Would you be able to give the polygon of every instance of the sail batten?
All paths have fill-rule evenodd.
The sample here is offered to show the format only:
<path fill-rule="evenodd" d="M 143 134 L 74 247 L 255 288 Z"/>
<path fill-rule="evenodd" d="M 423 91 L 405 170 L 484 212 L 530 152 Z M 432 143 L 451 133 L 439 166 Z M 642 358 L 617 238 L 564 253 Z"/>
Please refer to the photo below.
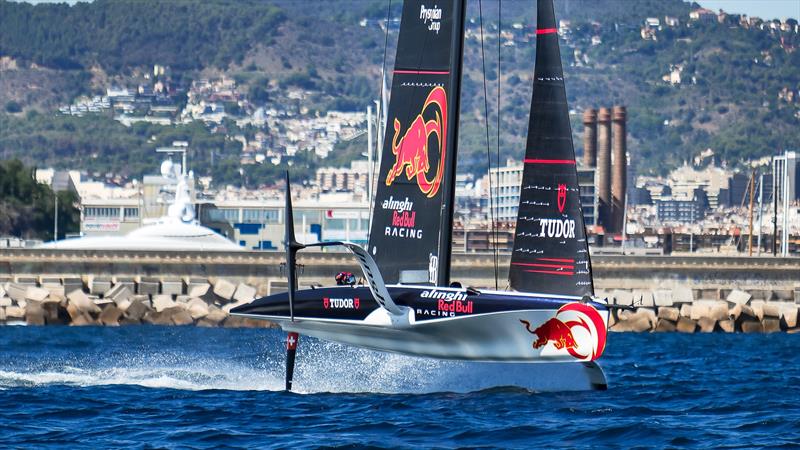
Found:
<path fill-rule="evenodd" d="M 510 287 L 518 291 L 583 296 L 593 294 L 585 230 L 580 201 L 580 195 L 556 24 L 552 0 L 539 0 L 537 9 L 536 54 L 533 94 L 524 162 L 514 246 L 510 269 Z"/>

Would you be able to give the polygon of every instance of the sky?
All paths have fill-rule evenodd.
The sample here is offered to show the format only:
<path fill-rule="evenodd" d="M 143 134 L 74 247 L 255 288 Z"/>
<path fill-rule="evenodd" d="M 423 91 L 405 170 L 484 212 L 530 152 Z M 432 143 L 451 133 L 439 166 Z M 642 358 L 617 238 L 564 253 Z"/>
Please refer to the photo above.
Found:
<path fill-rule="evenodd" d="M 694 0 L 703 7 L 716 11 L 720 8 L 729 13 L 742 14 L 759 17 L 763 19 L 784 19 L 789 18 L 800 19 L 800 0 Z"/>
<path fill-rule="evenodd" d="M 783 19 L 789 18 L 800 19 L 800 0 L 694 0 L 704 7 L 716 11 L 720 8 L 729 13 L 742 14 L 759 17 L 763 19 L 772 19 L 776 18 Z M 78 0 L 22 0 L 32 3 L 51 3 L 64 2 L 72 4 Z M 635 0 L 623 0 L 634 4 Z"/>

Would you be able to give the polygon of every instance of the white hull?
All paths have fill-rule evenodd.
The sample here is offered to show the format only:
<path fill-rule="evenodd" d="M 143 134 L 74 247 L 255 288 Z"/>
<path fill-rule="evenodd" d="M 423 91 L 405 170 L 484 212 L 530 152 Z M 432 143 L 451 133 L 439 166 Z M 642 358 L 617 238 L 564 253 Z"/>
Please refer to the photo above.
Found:
<path fill-rule="evenodd" d="M 521 321 L 526 321 L 535 326 L 541 325 L 558 316 L 558 320 L 568 320 L 564 313 L 556 310 L 522 310 L 454 317 L 417 322 L 402 327 L 366 323 L 379 321 L 369 317 L 364 321 L 326 320 L 296 317 L 294 322 L 280 316 L 241 315 L 247 317 L 276 321 L 285 331 L 295 332 L 325 340 L 376 350 L 441 359 L 495 362 L 571 362 L 592 360 L 601 353 L 605 342 L 605 330 L 608 320 L 608 311 L 596 311 L 602 319 L 602 330 L 577 327 L 572 327 L 570 333 L 575 345 L 571 348 L 559 347 L 559 340 L 533 334 Z M 598 334 L 602 334 L 602 341 L 598 342 Z M 533 347 L 539 341 L 539 347 Z"/>

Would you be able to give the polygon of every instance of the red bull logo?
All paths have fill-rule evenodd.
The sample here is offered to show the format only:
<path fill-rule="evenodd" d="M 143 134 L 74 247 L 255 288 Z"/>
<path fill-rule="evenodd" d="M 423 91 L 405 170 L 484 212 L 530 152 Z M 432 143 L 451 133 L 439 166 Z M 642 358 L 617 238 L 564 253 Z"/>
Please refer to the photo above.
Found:
<path fill-rule="evenodd" d="M 557 190 L 557 205 L 560 213 L 563 213 L 565 207 L 566 201 L 567 191 L 566 184 L 559 184 Z"/>
<path fill-rule="evenodd" d="M 405 169 L 405 176 L 410 181 L 415 180 L 422 192 L 429 198 L 434 197 L 438 192 L 443 176 L 446 151 L 447 113 L 447 98 L 445 90 L 439 85 L 431 90 L 426 99 L 421 111 L 411 123 L 405 133 L 400 137 L 401 124 L 398 119 L 394 118 L 394 136 L 392 140 L 392 152 L 395 156 L 395 162 L 388 172 L 386 180 L 386 186 L 390 186 Z M 434 134 L 438 143 L 438 164 L 434 171 L 431 175 L 429 141 Z M 427 120 L 422 116 L 432 108 L 434 113 L 434 118 Z"/>
<path fill-rule="evenodd" d="M 596 309 L 589 305 L 582 303 L 570 303 L 561 307 L 553 318 L 549 319 L 536 329 L 532 329 L 531 323 L 525 320 L 520 320 L 530 334 L 535 334 L 536 338 L 532 344 L 533 349 L 542 349 L 550 342 L 556 350 L 565 350 L 574 357 L 581 360 L 594 360 L 600 357 L 604 351 L 606 340 L 606 328 L 605 323 Z M 579 332 L 590 337 L 579 342 L 575 334 Z"/>

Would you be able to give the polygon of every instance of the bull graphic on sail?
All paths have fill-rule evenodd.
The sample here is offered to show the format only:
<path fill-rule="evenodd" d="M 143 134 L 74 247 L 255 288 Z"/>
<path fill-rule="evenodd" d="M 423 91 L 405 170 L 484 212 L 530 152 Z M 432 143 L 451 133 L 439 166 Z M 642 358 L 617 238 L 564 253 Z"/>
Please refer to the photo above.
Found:
<path fill-rule="evenodd" d="M 432 89 L 425 100 L 422 110 L 411 123 L 406 131 L 400 139 L 401 123 L 396 117 L 393 122 L 394 134 L 392 141 L 392 152 L 395 157 L 395 162 L 388 172 L 385 183 L 389 187 L 405 169 L 406 178 L 410 181 L 415 179 L 421 191 L 429 198 L 434 197 L 439 190 L 443 175 L 446 151 L 447 115 L 447 96 L 445 91 L 440 85 Z M 438 162 L 433 176 L 429 177 L 431 157 L 429 143 L 434 135 L 438 146 Z M 423 117 L 431 110 L 435 116 L 427 120 Z"/>

